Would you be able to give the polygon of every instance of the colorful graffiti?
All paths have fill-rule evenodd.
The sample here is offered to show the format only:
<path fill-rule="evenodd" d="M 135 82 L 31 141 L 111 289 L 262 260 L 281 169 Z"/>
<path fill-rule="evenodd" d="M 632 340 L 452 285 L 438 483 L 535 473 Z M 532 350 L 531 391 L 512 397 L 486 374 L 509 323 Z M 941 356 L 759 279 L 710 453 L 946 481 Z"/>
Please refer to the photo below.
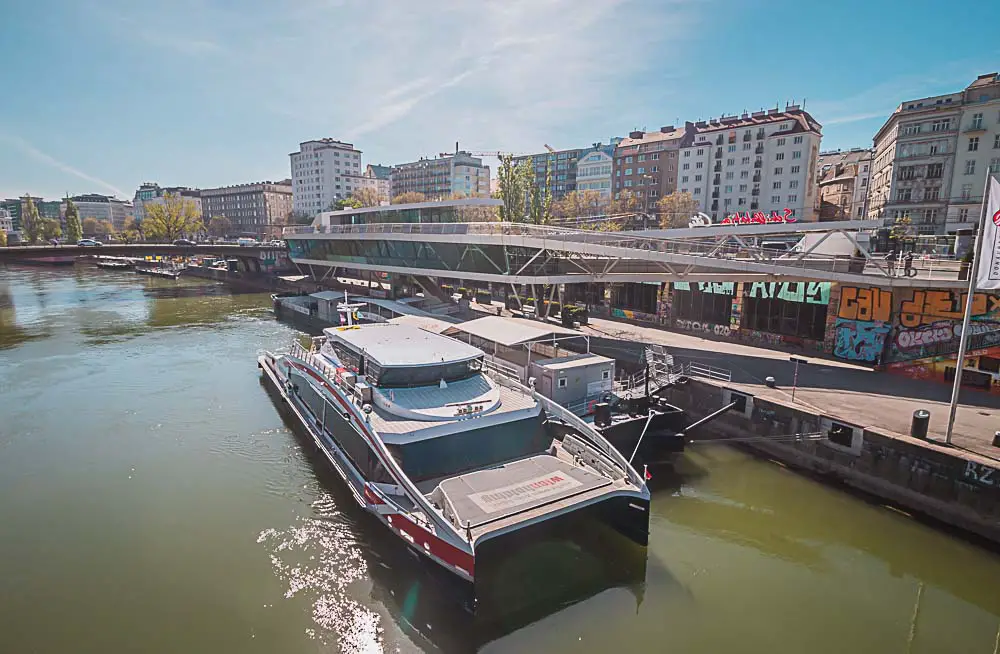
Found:
<path fill-rule="evenodd" d="M 890 322 L 892 302 L 892 293 L 878 288 L 860 288 L 847 286 L 840 289 L 841 293 L 838 312 L 838 317 L 847 320 L 871 321 Z"/>
<path fill-rule="evenodd" d="M 611 316 L 615 318 L 654 323 L 659 322 L 657 315 L 627 309 L 611 308 Z"/>
<path fill-rule="evenodd" d="M 730 336 L 732 332 L 730 326 L 690 320 L 677 319 L 674 323 L 675 327 L 682 330 L 702 333 L 706 335 L 725 336 Z"/>
<path fill-rule="evenodd" d="M 790 302 L 827 305 L 830 301 L 831 282 L 753 282 L 745 287 L 745 293 L 749 298 L 778 299 Z"/>
<path fill-rule="evenodd" d="M 854 320 L 839 318 L 836 323 L 835 330 L 834 356 L 848 360 L 874 363 L 879 361 L 884 345 L 885 339 L 891 328 L 890 324 L 881 322 Z"/>
<path fill-rule="evenodd" d="M 963 317 L 967 294 L 948 290 L 914 290 L 912 298 L 901 303 L 899 321 L 901 326 L 910 328 L 933 323 L 943 319 L 960 321 Z M 1000 314 L 1000 296 L 988 295 L 984 293 L 976 293 L 973 297 L 972 317 L 986 316 L 995 313 Z"/>

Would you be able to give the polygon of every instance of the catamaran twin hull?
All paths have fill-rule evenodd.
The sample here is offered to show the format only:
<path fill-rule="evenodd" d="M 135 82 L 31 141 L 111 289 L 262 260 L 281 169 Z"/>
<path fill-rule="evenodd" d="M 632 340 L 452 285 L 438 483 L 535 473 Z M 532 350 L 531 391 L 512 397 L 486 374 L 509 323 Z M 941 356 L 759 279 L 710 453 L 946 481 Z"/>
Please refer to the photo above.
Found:
<path fill-rule="evenodd" d="M 444 467 L 456 467 L 458 474 L 437 475 L 434 462 L 421 460 L 421 451 L 386 444 L 378 427 L 389 430 L 408 427 L 350 395 L 313 354 L 300 351 L 299 356 L 264 354 L 257 359 L 264 376 L 349 488 L 357 502 L 416 552 L 470 584 L 475 581 L 477 548 L 494 540 L 503 535 L 585 509 L 641 545 L 648 544 L 649 494 L 644 481 L 601 436 L 563 409 L 521 387 L 500 386 L 504 399 L 514 405 L 545 404 L 552 416 L 541 410 L 517 421 L 477 426 L 475 416 L 463 421 L 463 431 L 440 437 L 439 445 L 458 447 L 462 439 L 482 437 L 484 445 L 505 461 L 477 469 L 452 460 Z M 428 467 L 411 479 L 396 457 L 413 470 Z M 513 447 L 503 444 L 504 436 L 518 437 Z"/>

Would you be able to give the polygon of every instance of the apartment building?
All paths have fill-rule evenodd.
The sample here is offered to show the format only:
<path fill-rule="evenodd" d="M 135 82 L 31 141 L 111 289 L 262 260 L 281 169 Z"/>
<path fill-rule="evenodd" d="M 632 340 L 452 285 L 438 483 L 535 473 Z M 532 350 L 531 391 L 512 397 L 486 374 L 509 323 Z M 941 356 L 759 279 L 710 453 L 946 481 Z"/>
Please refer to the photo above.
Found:
<path fill-rule="evenodd" d="M 962 228 L 972 228 L 980 218 L 983 207 L 983 193 L 988 175 L 995 178 L 1000 177 L 1000 76 L 996 72 L 979 76 L 962 94 L 962 107 L 957 126 L 958 132 L 955 164 L 952 168 L 951 196 L 946 215 L 946 230 L 950 232 Z"/>
<path fill-rule="evenodd" d="M 831 221 L 864 219 L 866 215 L 866 202 L 870 177 L 873 151 L 862 147 L 843 151 L 839 150 L 824 152 L 820 152 L 818 160 L 819 216 L 819 221 Z"/>
<path fill-rule="evenodd" d="M 19 231 L 22 227 L 22 216 L 27 203 L 28 196 L 17 198 L 11 198 L 0 201 L 0 209 L 4 209 L 9 213 L 13 227 L 13 231 Z M 58 200 L 50 201 L 46 201 L 39 197 L 31 197 L 41 218 L 60 220 L 64 219 L 61 209 L 61 202 Z"/>
<path fill-rule="evenodd" d="M 395 165 L 391 168 L 390 177 L 391 192 L 394 196 L 409 192 L 418 192 L 424 194 L 428 200 L 437 200 L 446 199 L 453 195 L 459 195 L 467 197 L 490 197 L 490 168 L 482 163 L 481 159 L 464 150 L 432 158 L 422 158 L 417 161 Z"/>
<path fill-rule="evenodd" d="M 621 142 L 622 138 L 612 138 L 608 144 L 595 143 L 592 148 L 583 150 L 579 154 L 576 166 L 576 191 L 597 191 L 605 198 L 610 198 L 612 193 L 614 158 L 615 147 Z"/>
<path fill-rule="evenodd" d="M 8 233 L 14 231 L 14 225 L 11 213 L 7 209 L 0 207 L 0 232 Z"/>
<path fill-rule="evenodd" d="M 909 217 L 919 234 L 943 234 L 950 230 L 946 224 L 958 139 L 958 127 L 961 115 L 962 92 L 908 101 L 900 104 L 874 137 L 874 151 L 867 212 L 869 218 L 888 226 L 903 217 Z"/>
<path fill-rule="evenodd" d="M 115 231 L 123 231 L 127 220 L 134 215 L 133 203 L 115 197 L 98 194 L 84 194 L 71 197 L 77 208 L 81 222 L 89 217 L 101 222 L 110 222 Z M 62 214 L 65 215 L 65 203 L 62 208 Z"/>
<path fill-rule="evenodd" d="M 390 180 L 391 168 L 388 166 L 368 164 L 365 170 L 364 176 L 363 185 L 367 187 L 372 188 L 378 193 L 379 197 L 387 201 L 391 198 L 392 192 Z"/>
<path fill-rule="evenodd" d="M 655 132 L 632 131 L 615 146 L 613 158 L 613 192 L 616 197 L 623 191 L 635 192 L 639 201 L 639 210 L 646 212 L 653 211 L 660 197 L 672 193 L 677 187 L 679 150 L 693 132 L 693 124 L 687 123 L 682 127 L 666 126 Z"/>
<path fill-rule="evenodd" d="M 148 207 L 153 204 L 164 204 L 167 195 L 181 197 L 193 203 L 198 214 L 202 213 L 200 190 L 182 186 L 172 187 L 161 187 L 157 182 L 145 182 L 137 189 L 132 202 L 134 215 L 136 222 L 141 223 L 145 218 Z"/>
<path fill-rule="evenodd" d="M 223 216 L 230 222 L 230 236 L 252 236 L 258 238 L 279 234 L 293 208 L 293 187 L 290 179 L 279 182 L 265 181 L 201 190 L 202 220 L 207 228 L 213 216 Z"/>
<path fill-rule="evenodd" d="M 518 166 L 527 161 L 532 169 L 534 183 L 538 188 L 545 189 L 547 177 L 550 185 L 549 192 L 554 200 L 562 199 L 566 194 L 578 189 L 578 161 L 587 148 L 576 148 L 563 150 L 552 150 L 542 153 L 521 156 L 514 158 L 513 163 Z"/>
<path fill-rule="evenodd" d="M 355 148 L 352 144 L 328 138 L 302 142 L 298 151 L 289 154 L 290 160 L 294 211 L 312 215 L 328 209 L 334 201 L 349 197 L 351 192 L 362 185 L 361 151 Z"/>
<path fill-rule="evenodd" d="M 783 111 L 778 108 L 698 122 L 689 127 L 690 136 L 680 151 L 676 186 L 678 190 L 692 194 L 702 210 L 718 222 L 730 217 L 760 212 L 766 215 L 790 216 L 799 221 L 817 221 L 819 198 L 816 172 L 821 136 L 821 125 L 798 105 L 787 104 Z"/>

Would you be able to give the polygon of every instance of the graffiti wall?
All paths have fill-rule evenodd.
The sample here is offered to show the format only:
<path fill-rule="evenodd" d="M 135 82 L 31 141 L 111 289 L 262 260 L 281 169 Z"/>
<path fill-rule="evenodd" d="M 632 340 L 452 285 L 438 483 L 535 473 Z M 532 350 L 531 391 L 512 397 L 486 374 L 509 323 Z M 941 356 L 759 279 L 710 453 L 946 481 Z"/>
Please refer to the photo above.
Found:
<path fill-rule="evenodd" d="M 953 380 L 956 368 L 956 356 L 962 334 L 962 320 L 967 294 L 954 290 L 915 289 L 897 293 L 898 316 L 885 350 L 887 369 L 915 378 L 949 382 Z M 977 292 L 973 297 L 972 310 L 963 383 L 984 389 L 1000 392 L 1000 296 Z"/>
<path fill-rule="evenodd" d="M 612 317 L 622 319 L 645 322 L 650 322 L 654 323 L 659 321 L 656 315 L 627 309 L 612 308 L 610 313 Z"/>
<path fill-rule="evenodd" d="M 840 288 L 840 295 L 834 328 L 833 355 L 839 358 L 868 363 L 877 363 L 881 361 L 887 335 L 891 332 L 892 292 L 876 288 L 863 288 L 844 286 Z"/>

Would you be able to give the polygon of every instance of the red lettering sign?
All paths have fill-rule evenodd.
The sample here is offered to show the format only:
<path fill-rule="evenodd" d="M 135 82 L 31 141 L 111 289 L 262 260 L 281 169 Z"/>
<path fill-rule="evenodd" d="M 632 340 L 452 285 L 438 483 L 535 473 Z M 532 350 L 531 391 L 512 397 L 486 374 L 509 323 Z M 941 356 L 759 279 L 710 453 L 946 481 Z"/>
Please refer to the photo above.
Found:
<path fill-rule="evenodd" d="M 794 223 L 798 221 L 793 215 L 793 210 L 789 208 L 785 208 L 780 214 L 778 211 L 773 211 L 768 215 L 761 211 L 741 213 L 737 212 L 723 219 L 720 224 L 732 225 L 753 224 Z"/>
<path fill-rule="evenodd" d="M 1000 211 L 997 211 L 992 217 L 993 223 L 999 227 L 1000 227 Z"/>

